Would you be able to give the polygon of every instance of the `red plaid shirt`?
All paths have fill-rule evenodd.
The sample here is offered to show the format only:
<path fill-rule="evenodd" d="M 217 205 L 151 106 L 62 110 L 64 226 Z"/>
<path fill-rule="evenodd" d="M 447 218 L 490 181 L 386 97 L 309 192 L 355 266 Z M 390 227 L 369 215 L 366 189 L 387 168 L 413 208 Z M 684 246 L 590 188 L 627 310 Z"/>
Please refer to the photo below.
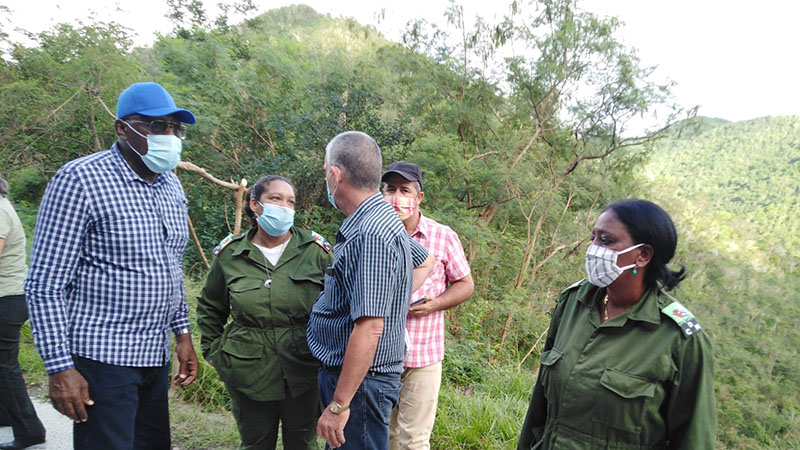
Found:
<path fill-rule="evenodd" d="M 458 235 L 451 228 L 423 216 L 420 211 L 420 219 L 417 228 L 411 236 L 434 256 L 435 264 L 430 274 L 422 286 L 412 294 L 411 301 L 417 300 L 424 296 L 430 298 L 440 296 L 446 289 L 449 282 L 457 281 L 469 275 L 470 269 Z M 437 311 L 424 317 L 416 317 L 408 316 L 406 325 L 410 343 L 404 366 L 414 368 L 430 366 L 442 360 L 444 356 L 444 311 Z"/>

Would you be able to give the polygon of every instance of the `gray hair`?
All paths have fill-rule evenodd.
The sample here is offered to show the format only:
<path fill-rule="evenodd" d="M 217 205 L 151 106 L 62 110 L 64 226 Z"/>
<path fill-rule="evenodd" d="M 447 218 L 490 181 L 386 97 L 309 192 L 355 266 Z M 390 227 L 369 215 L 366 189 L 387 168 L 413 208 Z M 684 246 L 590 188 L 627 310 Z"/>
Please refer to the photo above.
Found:
<path fill-rule="evenodd" d="M 0 174 L 0 196 L 5 197 L 7 196 L 8 188 L 9 190 L 9 185 L 7 181 L 3 176 L 1 172 Z"/>
<path fill-rule="evenodd" d="M 360 190 L 372 192 L 378 192 L 381 186 L 382 158 L 380 148 L 374 139 L 365 133 L 357 131 L 348 131 L 338 135 L 331 140 L 326 147 L 325 159 L 329 167 L 336 166 L 340 168 L 353 186 Z"/>

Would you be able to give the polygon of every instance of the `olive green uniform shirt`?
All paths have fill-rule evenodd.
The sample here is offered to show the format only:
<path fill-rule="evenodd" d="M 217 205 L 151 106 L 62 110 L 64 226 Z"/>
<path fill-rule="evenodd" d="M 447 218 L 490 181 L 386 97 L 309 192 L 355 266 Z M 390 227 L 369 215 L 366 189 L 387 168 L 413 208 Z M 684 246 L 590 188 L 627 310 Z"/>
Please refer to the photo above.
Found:
<path fill-rule="evenodd" d="M 311 232 L 292 227 L 290 241 L 274 267 L 250 240 L 256 231 L 255 227 L 247 233 L 235 236 L 218 254 L 213 261 L 204 287 L 198 299 L 197 318 L 203 356 L 213 362 L 220 377 L 230 389 L 235 389 L 255 401 L 272 401 L 285 399 L 284 382 L 288 387 L 292 397 L 297 397 L 315 387 L 317 382 L 318 361 L 312 356 L 307 344 L 306 331 L 311 307 L 323 288 L 324 270 L 332 261 L 329 244 L 317 235 L 316 239 Z"/>
<path fill-rule="evenodd" d="M 23 283 L 27 272 L 26 257 L 26 241 L 24 231 L 19 218 L 8 199 L 0 195 L 0 238 L 5 239 L 4 245 L 0 257 L 0 297 L 24 294 Z"/>
<path fill-rule="evenodd" d="M 713 351 L 707 334 L 701 330 L 686 336 L 677 323 L 661 310 L 676 301 L 659 289 L 648 290 L 642 299 L 622 314 L 600 324 L 600 313 L 605 291 L 583 280 L 563 292 L 553 313 L 541 361 L 541 366 L 517 449 L 541 449 L 711 449 L 715 446 L 716 418 L 712 369 Z"/>

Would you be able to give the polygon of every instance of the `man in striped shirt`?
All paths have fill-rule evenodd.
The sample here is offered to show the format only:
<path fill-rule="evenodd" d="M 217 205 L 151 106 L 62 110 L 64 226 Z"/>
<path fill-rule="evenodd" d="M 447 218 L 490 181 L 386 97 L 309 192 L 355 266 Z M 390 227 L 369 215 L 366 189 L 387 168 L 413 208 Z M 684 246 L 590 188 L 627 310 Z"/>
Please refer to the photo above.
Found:
<path fill-rule="evenodd" d="M 390 410 L 396 404 L 400 389 L 400 375 L 405 357 L 405 322 L 411 293 L 425 280 L 434 263 L 424 248 L 411 239 L 391 206 L 386 203 L 379 192 L 382 161 L 379 147 L 372 138 L 362 132 L 345 132 L 335 137 L 326 147 L 325 164 L 325 178 L 330 203 L 347 216 L 336 237 L 333 265 L 326 270 L 324 290 L 312 308 L 308 330 L 308 343 L 313 354 L 322 364 L 319 375 L 320 394 L 326 407 L 318 422 L 317 433 L 326 440 L 330 448 L 383 450 L 388 448 L 389 433 L 388 426 Z"/>
<path fill-rule="evenodd" d="M 170 334 L 176 335 L 176 351 L 179 367 L 176 382 L 185 387 L 196 378 L 198 363 L 192 344 L 183 282 L 182 259 L 188 238 L 187 201 L 179 181 L 172 171 L 180 159 L 184 123 L 195 123 L 193 113 L 177 107 L 166 89 L 155 83 L 136 83 L 122 92 L 118 100 L 115 128 L 119 140 L 109 149 L 79 158 L 62 166 L 49 182 L 39 209 L 25 289 L 33 337 L 49 376 L 49 394 L 55 408 L 74 420 L 73 441 L 74 449 L 171 449 L 167 392 L 171 352 Z"/>
<path fill-rule="evenodd" d="M 422 286 L 412 294 L 412 302 L 406 324 L 409 333 L 410 345 L 401 378 L 402 386 L 398 406 L 392 410 L 390 421 L 390 450 L 428 449 L 438 401 L 444 353 L 444 311 L 462 303 L 473 293 L 474 285 L 459 236 L 449 227 L 424 216 L 418 208 L 424 197 L 422 178 L 419 168 L 416 164 L 399 160 L 388 167 L 382 178 L 384 199 L 394 208 L 410 236 L 427 249 L 435 259 L 434 268 Z"/>

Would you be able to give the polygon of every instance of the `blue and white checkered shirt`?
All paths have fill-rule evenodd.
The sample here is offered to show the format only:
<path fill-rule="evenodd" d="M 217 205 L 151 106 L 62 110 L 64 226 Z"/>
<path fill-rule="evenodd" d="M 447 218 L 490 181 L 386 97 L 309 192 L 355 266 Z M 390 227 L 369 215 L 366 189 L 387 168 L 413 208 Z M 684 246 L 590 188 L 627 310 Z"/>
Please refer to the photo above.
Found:
<path fill-rule="evenodd" d="M 183 280 L 182 259 L 188 237 L 186 199 L 178 178 L 171 172 L 160 174 L 152 185 L 137 175 L 126 162 L 116 144 L 110 149 L 77 159 L 64 165 L 49 182 L 38 213 L 28 275 L 24 284 L 34 340 L 49 374 L 73 368 L 72 354 L 112 365 L 145 367 L 164 366 L 170 359 L 170 329 L 177 334 L 189 327 Z"/>
<path fill-rule="evenodd" d="M 312 308 L 308 329 L 308 342 L 313 355 L 326 367 L 339 367 L 343 364 L 346 347 L 356 320 L 362 317 L 384 317 L 384 327 L 370 370 L 380 373 L 401 373 L 406 352 L 405 341 L 405 325 L 411 294 L 413 269 L 424 262 L 428 254 L 426 249 L 411 239 L 392 206 L 385 202 L 381 194 L 376 193 L 362 202 L 350 217 L 344 221 L 337 235 L 332 270 L 326 272 L 324 289 Z"/>

